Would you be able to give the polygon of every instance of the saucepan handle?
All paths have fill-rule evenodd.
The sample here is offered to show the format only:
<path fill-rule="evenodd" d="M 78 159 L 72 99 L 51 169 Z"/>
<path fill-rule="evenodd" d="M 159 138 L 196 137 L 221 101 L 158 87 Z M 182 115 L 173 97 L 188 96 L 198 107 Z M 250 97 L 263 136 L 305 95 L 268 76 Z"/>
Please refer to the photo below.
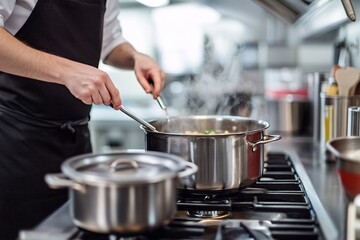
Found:
<path fill-rule="evenodd" d="M 186 168 L 178 173 L 178 177 L 181 178 L 183 178 L 191 175 L 197 172 L 198 168 L 195 164 L 190 162 L 186 162 L 186 164 L 185 162 Z"/>
<path fill-rule="evenodd" d="M 71 188 L 77 190 L 81 192 L 85 192 L 85 186 L 81 184 L 69 179 L 62 173 L 59 173 L 55 174 L 46 174 L 45 176 L 45 180 L 48 185 L 52 188 L 56 189 L 61 188 L 67 188 L 65 187 Z"/>
<path fill-rule="evenodd" d="M 261 144 L 264 144 L 280 140 L 282 137 L 279 135 L 264 135 L 262 140 L 260 140 L 256 142 L 248 142 L 252 148 L 252 150 L 254 153 L 257 149 L 257 146 Z"/>

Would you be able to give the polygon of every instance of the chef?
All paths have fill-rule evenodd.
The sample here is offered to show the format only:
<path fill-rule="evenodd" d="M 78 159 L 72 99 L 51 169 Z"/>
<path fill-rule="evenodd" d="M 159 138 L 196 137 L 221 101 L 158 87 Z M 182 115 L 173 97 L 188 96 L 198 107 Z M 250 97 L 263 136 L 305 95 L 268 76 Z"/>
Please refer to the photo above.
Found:
<path fill-rule="evenodd" d="M 89 116 L 92 104 L 112 105 L 114 109 L 119 109 L 122 103 L 119 92 L 108 75 L 97 68 L 100 60 L 110 65 L 125 69 L 133 69 L 138 81 L 145 91 L 152 94 L 153 98 L 157 98 L 164 85 L 164 73 L 152 58 L 135 50 L 122 36 L 122 31 L 117 18 L 119 13 L 118 0 L 0 0 L 0 239 L 16 239 L 20 229 L 32 228 L 67 200 L 67 190 L 49 190 L 44 181 L 44 174 L 54 172 L 59 172 L 61 163 L 71 156 L 91 152 L 91 146 L 88 126 Z M 154 86 L 149 85 L 148 79 L 152 79 Z"/>

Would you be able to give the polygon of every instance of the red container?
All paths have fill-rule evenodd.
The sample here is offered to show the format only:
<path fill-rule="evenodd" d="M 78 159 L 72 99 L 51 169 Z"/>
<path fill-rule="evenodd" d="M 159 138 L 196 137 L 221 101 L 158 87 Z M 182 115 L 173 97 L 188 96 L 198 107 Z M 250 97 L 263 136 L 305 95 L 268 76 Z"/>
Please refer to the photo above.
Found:
<path fill-rule="evenodd" d="M 333 139 L 329 141 L 326 145 L 327 149 L 335 156 L 338 172 L 339 177 L 342 185 L 348 197 L 352 200 L 356 195 L 360 194 L 360 136 L 350 136 L 348 137 L 342 137 Z"/>

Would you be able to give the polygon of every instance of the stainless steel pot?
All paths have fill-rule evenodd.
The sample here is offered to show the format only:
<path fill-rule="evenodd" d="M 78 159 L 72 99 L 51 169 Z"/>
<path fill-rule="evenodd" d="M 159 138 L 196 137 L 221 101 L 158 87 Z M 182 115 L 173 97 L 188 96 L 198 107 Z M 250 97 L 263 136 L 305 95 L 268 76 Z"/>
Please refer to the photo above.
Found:
<path fill-rule="evenodd" d="M 273 98 L 267 97 L 265 101 L 266 105 L 267 114 L 269 117 L 270 129 L 274 132 L 281 133 L 289 135 L 297 135 L 311 132 L 312 128 L 311 101 L 304 97 L 293 95 L 288 95 L 280 98 Z"/>
<path fill-rule="evenodd" d="M 123 233 L 131 233 L 148 230 L 166 224 L 171 221 L 176 212 L 176 193 L 179 178 L 194 174 L 197 170 L 197 166 L 174 155 L 156 152 L 131 150 L 105 154 L 88 154 L 76 156 L 65 161 L 62 165 L 62 174 L 47 174 L 45 180 L 51 187 L 56 188 L 68 187 L 70 195 L 70 213 L 75 225 L 87 230 L 100 233 L 108 233 L 112 232 Z"/>
<path fill-rule="evenodd" d="M 159 131 L 155 133 L 143 126 L 142 127 L 146 135 L 146 150 L 175 154 L 197 165 L 199 169 L 197 173 L 181 182 L 179 188 L 190 190 L 211 191 L 215 191 L 235 189 L 246 187 L 253 183 L 261 176 L 263 171 L 264 153 L 263 145 L 280 139 L 280 136 L 265 135 L 264 131 L 270 126 L 267 122 L 243 117 L 231 116 L 214 116 L 201 116 L 173 117 L 169 119 L 161 119 L 149 122 Z M 207 130 L 211 130 L 222 133 L 210 135 L 202 134 Z M 185 131 L 195 131 L 201 133 L 195 134 L 186 134 Z"/>

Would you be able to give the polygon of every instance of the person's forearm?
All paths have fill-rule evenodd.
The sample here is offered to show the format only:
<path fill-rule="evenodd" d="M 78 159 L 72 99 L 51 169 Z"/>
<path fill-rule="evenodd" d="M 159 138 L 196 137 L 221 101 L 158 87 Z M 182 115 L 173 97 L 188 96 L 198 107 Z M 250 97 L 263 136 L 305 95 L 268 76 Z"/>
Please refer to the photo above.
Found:
<path fill-rule="evenodd" d="M 30 47 L 18 40 L 3 28 L 0 27 L 0 71 L 1 71 L 15 75 L 31 78 L 44 81 L 64 84 L 60 77 L 62 69 L 71 64 L 66 61 L 72 62 L 66 59 L 37 50 Z"/>
<path fill-rule="evenodd" d="M 139 54 L 130 43 L 122 43 L 114 48 L 108 55 L 104 61 L 104 63 L 108 64 L 112 66 L 124 69 L 132 69 L 134 68 L 135 60 L 135 54 Z"/>
<path fill-rule="evenodd" d="M 120 109 L 121 105 L 121 100 L 118 89 L 115 86 L 108 75 L 104 72 L 95 67 L 50 54 L 31 48 L 18 40 L 4 29 L 0 27 L 0 71 L 15 75 L 21 76 L 33 79 L 65 85 L 74 96 L 86 104 L 103 104 L 108 105 L 112 104 L 115 109 Z"/>

